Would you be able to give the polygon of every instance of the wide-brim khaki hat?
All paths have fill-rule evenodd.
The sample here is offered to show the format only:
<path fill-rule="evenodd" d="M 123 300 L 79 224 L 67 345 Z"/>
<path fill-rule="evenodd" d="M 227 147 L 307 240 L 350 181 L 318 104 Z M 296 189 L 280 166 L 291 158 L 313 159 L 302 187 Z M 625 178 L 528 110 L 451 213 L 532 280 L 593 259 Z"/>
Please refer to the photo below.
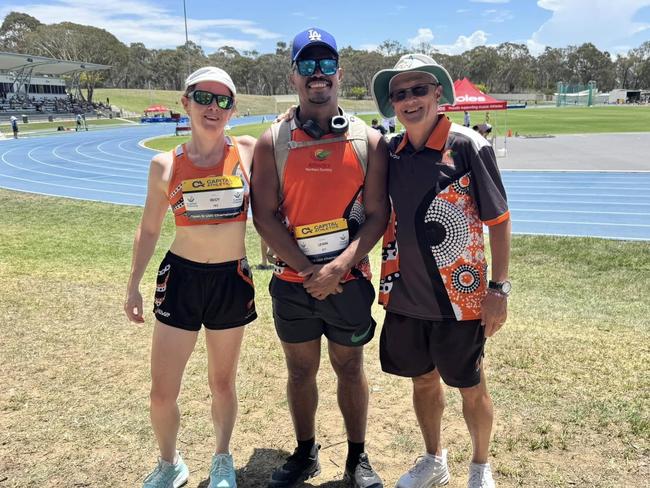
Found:
<path fill-rule="evenodd" d="M 426 55 L 417 53 L 402 56 L 396 64 L 393 69 L 387 69 L 379 71 L 374 75 L 371 86 L 372 96 L 380 113 L 385 117 L 393 117 L 395 114 L 389 97 L 391 80 L 398 75 L 407 72 L 423 72 L 432 75 L 443 88 L 442 96 L 439 103 L 454 105 L 455 101 L 455 92 L 453 82 L 449 74 L 446 69 L 437 63 L 430 57 Z"/>

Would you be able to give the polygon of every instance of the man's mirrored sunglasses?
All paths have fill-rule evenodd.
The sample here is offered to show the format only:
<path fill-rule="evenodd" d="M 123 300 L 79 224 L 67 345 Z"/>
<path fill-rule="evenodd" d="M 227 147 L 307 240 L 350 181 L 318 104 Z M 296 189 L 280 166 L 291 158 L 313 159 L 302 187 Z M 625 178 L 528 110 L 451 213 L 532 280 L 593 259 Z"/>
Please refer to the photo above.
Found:
<path fill-rule="evenodd" d="M 195 102 L 201 105 L 208 106 L 216 99 L 217 105 L 220 109 L 227 110 L 231 109 L 234 103 L 234 98 L 226 95 L 219 94 L 215 94 L 208 91 L 200 90 L 195 90 L 187 94 L 187 96 L 192 98 Z"/>
<path fill-rule="evenodd" d="M 318 67 L 323 75 L 327 76 L 331 76 L 336 74 L 338 67 L 338 59 L 301 59 L 296 61 L 297 72 L 302 76 L 312 76 Z"/>
<path fill-rule="evenodd" d="M 416 85 L 412 87 L 392 92 L 389 95 L 389 97 L 392 102 L 400 102 L 404 100 L 408 97 L 409 93 L 416 97 L 423 97 L 427 95 L 429 91 L 431 85 L 437 88 L 438 84 L 436 83 L 426 83 L 422 84 Z"/>

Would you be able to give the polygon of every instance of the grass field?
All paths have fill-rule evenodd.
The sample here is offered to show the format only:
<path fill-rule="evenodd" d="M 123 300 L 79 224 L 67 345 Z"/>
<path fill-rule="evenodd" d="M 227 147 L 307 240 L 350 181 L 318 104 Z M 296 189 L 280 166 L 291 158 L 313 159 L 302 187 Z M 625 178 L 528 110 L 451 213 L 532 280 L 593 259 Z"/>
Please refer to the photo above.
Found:
<path fill-rule="evenodd" d="M 588 133 L 635 132 L 650 131 L 650 106 L 599 106 L 601 107 L 581 108 L 566 107 L 557 109 L 553 107 L 512 110 L 507 113 L 507 130 L 505 112 L 491 112 L 490 116 L 494 132 L 502 137 L 509 130 L 520 135 L 565 134 Z M 160 137 L 147 142 L 148 147 L 159 150 L 168 150 L 187 140 L 186 136 Z M 238 135 L 247 134 L 257 138 L 270 124 L 266 123 L 234 127 L 229 134 Z M 474 112 L 472 116 L 472 124 L 484 122 L 485 112 Z M 453 122 L 462 124 L 463 112 L 447 114 Z M 369 125 L 373 118 L 379 118 L 379 115 L 360 115 Z M 398 124 L 398 132 L 403 128 Z"/>
<path fill-rule="evenodd" d="M 142 113 L 145 108 L 153 104 L 162 104 L 177 112 L 184 112 L 180 100 L 182 91 L 154 90 L 146 90 L 132 89 L 128 90 L 118 89 L 105 89 L 95 89 L 94 100 L 105 102 L 108 96 L 111 105 L 116 105 L 125 110 Z M 276 105 L 274 97 L 241 94 L 237 95 L 237 114 L 248 114 L 257 115 L 276 113 L 276 109 L 283 111 L 291 104 L 281 103 Z M 372 100 L 355 100 L 341 99 L 341 104 L 346 110 L 355 111 L 370 111 L 375 110 Z"/>
<path fill-rule="evenodd" d="M 121 309 L 130 263 L 132 237 L 142 210 L 138 208 L 45 197 L 0 190 L 0 203 L 4 215 L 0 249 L 0 313 L 3 329 L 0 345 L 0 484 L 1 488 L 137 486 L 156 461 L 156 449 L 148 419 L 149 359 L 152 318 L 150 311 L 156 267 L 173 236 L 173 220 L 167 219 L 157 251 L 142 283 L 148 322 L 140 327 L 127 324 Z M 650 243 L 602 240 L 514 236 L 511 272 L 514 287 L 508 323 L 487 345 L 486 370 L 497 413 L 491 455 L 499 487 L 642 487 L 650 477 L 650 427 L 649 328 Z M 273 466 L 294 447 L 285 394 L 286 374 L 282 352 L 273 327 L 270 301 L 266 288 L 271 272 L 255 272 L 259 319 L 247 329 L 238 378 L 240 413 L 232 445 L 241 488 L 262 488 Z M 380 372 L 377 339 L 366 348 L 366 369 L 371 389 L 368 447 L 373 463 L 390 487 L 423 449 L 411 406 L 409 382 Z M 178 443 L 191 469 L 190 487 L 205 487 L 212 446 L 205 347 L 201 339 L 186 371 L 180 402 L 183 422 Z M 334 376 L 324 353 L 319 379 L 321 391 L 317 425 L 324 472 L 308 486 L 339 487 L 345 456 L 345 435 L 336 404 Z M 451 488 L 465 487 L 470 448 L 456 391 L 448 389 L 443 435 L 444 445 L 450 449 Z M 259 262 L 258 238 L 250 226 L 246 241 L 251 263 Z M 376 272 L 381 256 L 376 248 L 371 257 Z M 373 316 L 381 323 L 383 313 L 376 305 Z"/>

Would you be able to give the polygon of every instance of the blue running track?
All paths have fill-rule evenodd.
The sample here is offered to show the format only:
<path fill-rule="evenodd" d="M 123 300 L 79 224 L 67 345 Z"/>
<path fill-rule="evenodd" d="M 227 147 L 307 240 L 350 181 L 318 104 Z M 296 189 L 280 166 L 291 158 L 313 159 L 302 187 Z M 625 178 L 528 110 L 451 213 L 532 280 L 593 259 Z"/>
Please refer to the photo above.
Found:
<path fill-rule="evenodd" d="M 154 152 L 139 145 L 143 139 L 174 133 L 174 124 L 147 124 L 77 133 L 73 132 L 24 139 L 0 141 L 0 187 L 18 191 L 127 205 L 144 205 L 148 166 Z M 517 171 L 503 170 L 503 176 L 509 200 L 515 233 L 572 236 L 587 236 L 618 239 L 650 240 L 650 172 Z"/>

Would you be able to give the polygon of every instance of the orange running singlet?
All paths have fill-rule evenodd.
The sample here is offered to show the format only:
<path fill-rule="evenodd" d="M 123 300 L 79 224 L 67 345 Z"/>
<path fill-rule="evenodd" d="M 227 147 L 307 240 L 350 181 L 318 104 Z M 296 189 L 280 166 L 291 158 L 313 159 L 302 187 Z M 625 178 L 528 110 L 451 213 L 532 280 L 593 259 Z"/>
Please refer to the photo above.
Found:
<path fill-rule="evenodd" d="M 241 162 L 236 140 L 230 137 L 226 137 L 224 157 L 217 165 L 207 168 L 197 167 L 187 156 L 185 144 L 179 146 L 174 150 L 172 174 L 169 185 L 168 198 L 178 226 L 203 225 L 215 225 L 228 222 L 246 221 L 248 211 L 250 180 Z"/>
<path fill-rule="evenodd" d="M 284 171 L 283 194 L 280 210 L 285 224 L 296 240 L 302 252 L 314 263 L 325 263 L 331 261 L 346 248 L 365 219 L 363 200 L 364 171 L 349 140 L 333 143 L 294 148 L 289 153 Z M 297 282 L 305 281 L 295 271 L 283 262 L 277 261 L 274 275 L 286 281 Z M 371 275 L 368 258 L 366 257 L 347 275 L 346 280 L 362 276 L 370 279 Z M 301 142 L 314 140 L 299 128 L 292 131 L 292 140 Z M 334 133 L 321 139 L 340 137 Z"/>

